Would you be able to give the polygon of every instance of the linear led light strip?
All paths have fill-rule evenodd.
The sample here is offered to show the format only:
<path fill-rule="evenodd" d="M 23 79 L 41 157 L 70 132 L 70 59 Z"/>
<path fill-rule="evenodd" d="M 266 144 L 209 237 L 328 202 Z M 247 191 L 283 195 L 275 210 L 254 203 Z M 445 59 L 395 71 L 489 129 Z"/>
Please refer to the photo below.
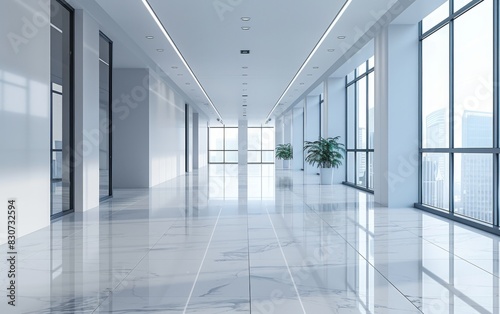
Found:
<path fill-rule="evenodd" d="M 324 41 L 337 23 L 340 18 L 344 13 L 353 0 L 347 0 L 344 4 L 339 12 L 331 23 L 328 28 L 318 42 L 298 71 L 293 78 L 279 99 L 270 112 L 266 118 L 266 121 L 268 121 L 272 114 L 284 97 L 289 90 L 297 79 L 308 63 L 312 58 L 319 48 Z"/>
<path fill-rule="evenodd" d="M 219 112 L 208 95 L 195 75 L 185 59 L 175 44 L 162 23 L 159 19 L 155 12 L 147 0 L 142 0 L 142 2 L 164 35 L 184 65 L 188 70 L 191 75 L 194 79 L 198 86 L 201 90 L 218 116 L 221 121 L 222 118 Z"/>

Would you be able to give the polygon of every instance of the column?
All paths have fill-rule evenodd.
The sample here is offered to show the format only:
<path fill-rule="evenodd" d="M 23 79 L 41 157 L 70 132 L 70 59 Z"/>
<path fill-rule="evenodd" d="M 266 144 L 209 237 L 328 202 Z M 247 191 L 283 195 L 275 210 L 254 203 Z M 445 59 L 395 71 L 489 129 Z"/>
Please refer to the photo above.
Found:
<path fill-rule="evenodd" d="M 418 199 L 418 65 L 418 25 L 391 25 L 380 33 L 375 39 L 375 99 L 374 180 L 375 202 L 385 206 L 394 207 L 405 207 L 412 206 Z"/>

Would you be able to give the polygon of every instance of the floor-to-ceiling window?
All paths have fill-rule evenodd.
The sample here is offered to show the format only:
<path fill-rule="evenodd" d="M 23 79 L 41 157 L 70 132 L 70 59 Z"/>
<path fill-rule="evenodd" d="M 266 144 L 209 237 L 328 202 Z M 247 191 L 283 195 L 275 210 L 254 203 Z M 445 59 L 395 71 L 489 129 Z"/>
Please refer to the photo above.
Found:
<path fill-rule="evenodd" d="M 421 22 L 421 76 L 420 80 L 421 100 L 421 135 L 420 207 L 433 210 L 446 216 L 479 226 L 498 226 L 498 186 L 499 174 L 498 160 L 500 151 L 498 140 L 498 67 L 498 36 L 499 32 L 498 9 L 498 1 L 490 0 L 451 0 L 446 2 Z"/>
<path fill-rule="evenodd" d="M 209 163 L 234 164 L 238 163 L 238 127 L 209 127 Z"/>
<path fill-rule="evenodd" d="M 73 166 L 72 162 L 73 146 L 73 60 L 72 52 L 73 42 L 73 11 L 64 1 L 51 0 L 51 7 L 51 216 L 56 217 L 73 210 Z"/>
<path fill-rule="evenodd" d="M 360 65 L 346 77 L 346 123 L 347 133 L 346 180 L 346 184 L 372 191 L 373 187 L 374 122 L 374 59 L 373 57 Z"/>
<path fill-rule="evenodd" d="M 274 154 L 275 142 L 275 132 L 273 127 L 248 127 L 248 163 L 274 163 L 275 158 Z"/>
<path fill-rule="evenodd" d="M 112 196 L 112 166 L 112 156 L 111 152 L 112 128 L 110 127 L 112 122 L 111 108 L 112 86 L 112 41 L 102 33 L 100 33 L 99 54 L 99 74 L 100 78 L 99 87 L 99 119 L 100 123 L 99 164 L 100 179 L 99 183 L 100 199 L 105 199 Z"/>

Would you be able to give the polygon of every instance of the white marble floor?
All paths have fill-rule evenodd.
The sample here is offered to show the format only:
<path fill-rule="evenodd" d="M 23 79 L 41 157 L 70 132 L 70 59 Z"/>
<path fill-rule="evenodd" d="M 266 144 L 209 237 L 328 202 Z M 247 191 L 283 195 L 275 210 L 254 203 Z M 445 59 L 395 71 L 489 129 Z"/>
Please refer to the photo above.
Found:
<path fill-rule="evenodd" d="M 16 308 L 8 306 L 6 294 L 8 265 L 5 257 L 0 262 L 0 285 L 5 288 L 0 305 L 0 313 L 288 313 L 500 313 L 499 250 L 500 238 L 412 208 L 385 208 L 374 205 L 373 196 L 341 185 L 321 186 L 317 175 L 306 176 L 300 171 L 276 170 L 270 165 L 250 165 L 247 170 L 221 165 L 183 176 L 151 189 L 116 191 L 114 198 L 87 212 L 68 215 L 54 222 L 50 227 L 19 239 L 17 302 Z M 4 244 L 0 252 L 8 252 Z"/>

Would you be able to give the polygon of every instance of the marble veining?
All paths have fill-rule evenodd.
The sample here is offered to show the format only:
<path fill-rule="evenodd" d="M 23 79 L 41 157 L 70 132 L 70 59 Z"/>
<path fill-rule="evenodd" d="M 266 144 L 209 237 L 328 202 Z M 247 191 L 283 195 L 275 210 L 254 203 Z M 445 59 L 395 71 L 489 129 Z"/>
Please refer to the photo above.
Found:
<path fill-rule="evenodd" d="M 343 314 L 360 313 L 500 313 L 500 238 L 413 208 L 385 208 L 374 203 L 372 195 L 341 185 L 319 186 L 319 177 L 289 170 L 276 170 L 268 165 L 243 167 L 212 165 L 204 169 L 190 173 L 149 189 L 116 190 L 113 198 L 86 212 L 67 215 L 53 222 L 51 226 L 19 239 L 17 303 L 16 308 L 8 306 L 6 297 L 0 297 L 0 313 L 264 313 L 339 313 Z M 7 287 L 8 262 L 3 257 L 0 264 L 0 286 Z M 0 250 L 8 252 L 4 244 Z"/>

